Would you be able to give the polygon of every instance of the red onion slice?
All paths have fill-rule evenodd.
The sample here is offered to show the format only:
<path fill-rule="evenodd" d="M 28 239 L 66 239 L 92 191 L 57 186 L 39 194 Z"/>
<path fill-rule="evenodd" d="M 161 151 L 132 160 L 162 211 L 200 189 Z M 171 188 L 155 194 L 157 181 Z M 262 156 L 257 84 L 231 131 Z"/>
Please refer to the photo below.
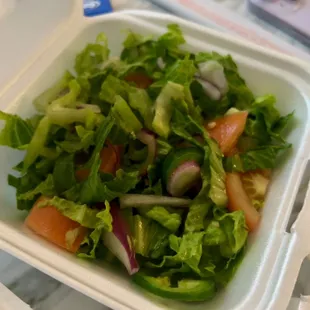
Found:
<path fill-rule="evenodd" d="M 213 85 L 209 82 L 201 78 L 196 77 L 196 80 L 200 83 L 204 90 L 207 95 L 213 100 L 219 100 L 221 98 L 221 94 L 219 90 Z"/>
<path fill-rule="evenodd" d="M 122 217 L 118 206 L 112 203 L 110 212 L 112 216 L 113 222 L 113 227 L 112 232 L 104 232 L 103 237 L 103 241 L 105 245 L 124 265 L 128 271 L 129 274 L 131 275 L 139 271 L 139 266 L 137 261 L 135 257 L 135 251 L 133 247 L 133 244 L 129 229 L 126 223 Z"/>
<path fill-rule="evenodd" d="M 120 204 L 121 208 L 132 207 L 144 207 L 160 205 L 160 206 L 183 207 L 187 207 L 191 203 L 190 199 L 172 197 L 164 196 L 148 195 L 132 194 L 126 194 L 120 198 Z"/>
<path fill-rule="evenodd" d="M 148 166 L 152 164 L 154 162 L 156 155 L 157 145 L 155 137 L 153 133 L 148 131 L 144 129 L 142 129 L 136 136 L 143 144 L 147 145 L 148 149 L 148 154 L 146 159 L 140 170 L 141 174 L 145 174 L 147 171 Z"/>
<path fill-rule="evenodd" d="M 201 78 L 209 82 L 219 89 L 219 90 L 222 96 L 223 95 L 228 91 L 228 84 L 225 75 L 223 66 L 218 62 L 214 60 L 210 60 L 199 64 L 198 66 L 199 68 Z"/>
<path fill-rule="evenodd" d="M 185 193 L 199 181 L 201 177 L 200 170 L 200 166 L 194 161 L 187 161 L 178 166 L 174 171 L 169 178 L 167 185 L 167 190 L 172 196 L 177 197 L 181 197 Z"/>
<path fill-rule="evenodd" d="M 159 57 L 157 60 L 157 64 L 160 69 L 163 70 L 164 69 L 166 65 L 162 57 Z"/>

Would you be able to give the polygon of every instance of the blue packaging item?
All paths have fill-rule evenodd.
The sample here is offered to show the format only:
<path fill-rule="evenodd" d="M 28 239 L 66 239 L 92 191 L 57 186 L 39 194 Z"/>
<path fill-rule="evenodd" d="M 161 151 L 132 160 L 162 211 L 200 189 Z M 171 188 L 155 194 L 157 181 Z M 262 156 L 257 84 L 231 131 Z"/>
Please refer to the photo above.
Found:
<path fill-rule="evenodd" d="M 112 12 L 113 10 L 111 5 L 110 0 L 84 0 L 84 15 L 89 17 Z"/>

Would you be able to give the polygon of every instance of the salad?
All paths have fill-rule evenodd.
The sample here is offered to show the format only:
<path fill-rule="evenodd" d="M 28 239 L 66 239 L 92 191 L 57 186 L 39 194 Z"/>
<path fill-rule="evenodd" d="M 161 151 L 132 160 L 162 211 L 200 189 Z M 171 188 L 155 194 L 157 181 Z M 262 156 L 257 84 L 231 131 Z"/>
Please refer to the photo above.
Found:
<path fill-rule="evenodd" d="M 26 119 L 0 111 L 0 118 L 6 122 L 0 134 L 0 144 L 25 152 L 24 160 L 16 166 L 8 177 L 8 183 L 16 189 L 17 209 L 29 211 L 25 222 L 26 226 L 47 240 L 82 258 L 104 260 L 127 270 L 133 281 L 144 289 L 159 296 L 182 301 L 202 301 L 210 299 L 230 281 L 243 257 L 248 237 L 258 226 L 272 170 L 278 162 L 278 155 L 291 147 L 283 137 L 293 115 L 281 116 L 275 106 L 276 98 L 271 94 L 256 98 L 239 73 L 237 66 L 230 55 L 221 55 L 215 52 L 191 53 L 181 48 L 185 40 L 178 25 L 171 24 L 161 37 L 143 36 L 129 31 L 120 57 L 111 57 L 106 36 L 102 33 L 76 56 L 74 73 L 66 71 L 58 81 L 33 100 L 38 114 Z"/>

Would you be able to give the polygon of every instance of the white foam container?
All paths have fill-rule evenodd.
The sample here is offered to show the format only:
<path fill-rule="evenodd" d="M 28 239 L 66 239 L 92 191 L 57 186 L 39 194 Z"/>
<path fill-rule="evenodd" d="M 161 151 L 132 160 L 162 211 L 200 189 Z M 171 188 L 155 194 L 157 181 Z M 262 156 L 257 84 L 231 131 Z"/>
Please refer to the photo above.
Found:
<path fill-rule="evenodd" d="M 74 8 L 66 23 L 61 25 L 45 43 L 43 47 L 37 50 L 19 72 L 7 82 L 0 92 L 0 105 L 7 112 L 29 117 L 34 111 L 31 103 L 33 98 L 59 78 L 65 69 L 72 69 L 75 56 L 88 42 L 92 42 L 100 31 L 104 31 L 108 37 L 112 55 L 119 55 L 127 29 L 144 34 L 159 35 L 165 31 L 165 25 L 169 23 L 178 23 L 184 32 L 187 43 L 186 48 L 193 51 L 206 51 L 215 50 L 222 53 L 230 53 L 239 65 L 240 72 L 256 95 L 272 93 L 278 98 L 278 107 L 282 115 L 295 110 L 296 125 L 287 138 L 293 144 L 293 148 L 282 165 L 273 173 L 273 177 L 262 216 L 262 221 L 258 231 L 250 236 L 246 255 L 232 282 L 210 302 L 198 304 L 184 304 L 156 298 L 143 292 L 134 286 L 123 271 L 113 270 L 104 263 L 100 265 L 80 259 L 56 247 L 37 236 L 24 227 L 23 222 L 26 214 L 16 209 L 14 190 L 7 185 L 7 175 L 13 166 L 21 160 L 22 155 L 15 151 L 1 147 L 0 155 L 0 248 L 21 259 L 55 278 L 112 308 L 124 310 L 157 310 L 161 309 L 200 310 L 210 309 L 223 310 L 250 310 L 285 309 L 288 304 L 302 261 L 310 252 L 310 245 L 308 241 L 310 214 L 310 192 L 306 197 L 302 210 L 292 227 L 286 231 L 303 173 L 309 158 L 310 102 L 310 68 L 301 61 L 206 28 L 175 17 L 156 13 L 128 11 L 88 19 L 81 16 L 82 8 L 79 2 L 75 2 Z M 63 1 L 57 0 L 60 7 Z"/>

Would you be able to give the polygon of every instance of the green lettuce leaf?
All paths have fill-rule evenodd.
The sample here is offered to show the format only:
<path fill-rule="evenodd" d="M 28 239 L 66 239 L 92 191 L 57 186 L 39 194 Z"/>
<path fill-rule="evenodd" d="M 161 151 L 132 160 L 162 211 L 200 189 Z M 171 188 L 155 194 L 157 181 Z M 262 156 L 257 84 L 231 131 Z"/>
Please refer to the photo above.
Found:
<path fill-rule="evenodd" d="M 174 50 L 186 42 L 183 35 L 182 31 L 179 26 L 178 24 L 171 24 L 167 25 L 167 32 L 158 38 L 158 45 L 172 51 Z"/>
<path fill-rule="evenodd" d="M 212 246 L 219 245 L 225 242 L 226 240 L 226 235 L 222 228 L 220 226 L 219 222 L 215 220 L 210 220 L 212 221 L 208 221 L 208 224 L 205 231 L 204 239 L 203 244 L 206 246 Z"/>
<path fill-rule="evenodd" d="M 246 242 L 248 236 L 248 232 L 245 220 L 244 211 L 237 211 L 230 213 L 221 214 L 222 212 L 215 209 L 214 214 L 215 219 L 218 221 L 220 227 L 224 232 L 226 237 L 226 241 L 220 244 L 220 250 L 221 254 L 225 257 L 232 257 L 240 251 L 244 246 Z"/>
<path fill-rule="evenodd" d="M 53 177 L 50 173 L 45 180 L 37 185 L 36 187 L 26 192 L 17 195 L 17 199 L 20 200 L 30 200 L 32 201 L 40 195 L 49 196 L 53 196 L 56 192 L 54 184 Z"/>
<path fill-rule="evenodd" d="M 96 72 L 100 70 L 100 65 L 108 59 L 110 51 L 109 51 L 107 38 L 104 33 L 100 33 L 97 37 L 95 43 L 88 44 L 76 57 L 75 62 L 75 70 L 79 75 L 83 74 L 88 73 L 88 74 Z"/>
<path fill-rule="evenodd" d="M 156 206 L 151 208 L 151 209 L 146 211 L 144 215 L 149 218 L 154 220 L 173 233 L 177 231 L 180 226 L 181 222 L 182 219 L 180 214 L 178 213 L 174 213 L 170 212 L 165 208 L 160 206 Z"/>
<path fill-rule="evenodd" d="M 245 254 L 245 247 L 244 247 L 233 257 L 232 257 L 216 268 L 215 279 L 216 283 L 221 287 L 222 285 L 222 287 L 226 286 L 235 274 Z"/>
<path fill-rule="evenodd" d="M 113 76 L 114 75 L 109 75 L 104 81 L 101 86 L 100 94 L 99 95 L 100 99 L 105 101 L 111 104 L 115 104 L 116 96 L 119 96 L 127 100 L 128 92 L 130 90 L 130 86 L 124 81 Z"/>
<path fill-rule="evenodd" d="M 35 107 L 39 112 L 44 113 L 50 103 L 58 98 L 61 94 L 62 93 L 67 90 L 69 83 L 73 78 L 73 77 L 70 72 L 66 71 L 63 76 L 50 87 L 34 99 L 33 103 Z"/>
<path fill-rule="evenodd" d="M 78 204 L 74 202 L 54 196 L 53 198 L 40 201 L 38 204 L 38 207 L 45 207 L 51 205 L 58 209 L 63 215 L 80 224 L 81 226 L 92 229 L 103 229 L 107 231 L 112 231 L 112 217 L 110 213 L 110 206 L 108 202 L 105 202 L 105 210 L 100 210 L 91 208 L 85 204 Z"/>
<path fill-rule="evenodd" d="M 271 142 L 272 138 L 281 143 L 285 142 L 281 134 L 285 128 L 289 123 L 293 117 L 293 112 L 285 116 L 281 117 L 279 111 L 275 108 L 276 98 L 272 95 L 265 95 L 267 96 L 257 97 L 249 110 L 249 115 L 246 126 L 245 131 L 246 136 L 248 136 L 258 141 L 259 145 L 265 145 Z"/>
<path fill-rule="evenodd" d="M 63 96 L 59 96 L 57 99 L 53 100 L 49 106 L 48 105 L 48 109 L 52 109 L 55 107 L 61 107 L 76 108 L 77 98 L 79 96 L 81 89 L 81 88 L 78 82 L 74 79 L 72 79 L 68 84 L 68 90 Z"/>
<path fill-rule="evenodd" d="M 51 124 L 55 124 L 57 125 L 66 127 L 68 125 L 75 123 L 79 123 L 84 124 L 88 128 L 92 128 L 100 117 L 94 113 L 92 109 L 88 108 L 80 109 L 70 108 L 66 108 L 59 105 L 51 105 L 47 112 L 47 116 Z"/>
<path fill-rule="evenodd" d="M 194 78 L 194 76 L 197 71 L 197 69 L 194 64 L 194 61 L 189 59 L 184 59 L 182 60 L 177 60 L 167 71 L 165 75 L 165 79 L 166 81 L 170 81 L 184 86 L 186 85 L 190 85 Z"/>
<path fill-rule="evenodd" d="M 203 250 L 202 245 L 202 240 L 205 232 L 189 232 L 191 233 L 184 234 L 180 240 L 170 236 L 172 248 L 177 251 L 176 255 L 172 256 L 165 256 L 160 264 L 147 263 L 147 267 L 155 268 L 172 267 L 185 264 L 189 266 L 192 270 L 200 275 L 199 264 Z"/>
<path fill-rule="evenodd" d="M 143 36 L 137 33 L 135 33 L 131 31 L 129 31 L 127 37 L 123 43 L 124 48 L 131 48 L 136 47 L 145 43 L 153 40 L 153 36 Z"/>
<path fill-rule="evenodd" d="M 5 124 L 4 128 L 0 131 L 0 145 L 8 146 L 12 148 L 21 150 L 26 149 L 32 138 L 34 131 L 34 129 L 30 121 L 24 120 L 19 117 L 20 116 L 8 114 L 4 112 L 0 111 L 0 120 L 4 120 Z"/>
<path fill-rule="evenodd" d="M 142 129 L 142 125 L 138 119 L 132 111 L 125 100 L 120 96 L 117 95 L 115 98 L 115 102 L 111 110 L 111 112 L 116 121 L 121 128 L 125 131 L 134 136 L 135 136 L 135 132 L 136 133 Z"/>
<path fill-rule="evenodd" d="M 204 229 L 204 221 L 206 216 L 212 205 L 212 202 L 205 197 L 203 198 L 205 199 L 201 199 L 194 201 L 192 205 L 190 206 L 188 214 L 185 221 L 185 233 L 190 232 L 198 232 Z"/>
<path fill-rule="evenodd" d="M 56 189 L 58 193 L 62 193 L 70 188 L 76 184 L 75 171 L 74 154 L 63 154 L 56 160 L 53 171 L 53 181 Z"/>
<path fill-rule="evenodd" d="M 129 93 L 128 102 L 131 108 L 138 111 L 141 117 L 144 121 L 145 126 L 150 129 L 152 128 L 151 126 L 153 117 L 152 108 L 153 104 L 148 94 L 145 89 L 133 88 L 132 86 Z"/>
<path fill-rule="evenodd" d="M 82 258 L 95 259 L 96 257 L 96 251 L 99 243 L 102 236 L 102 230 L 100 229 L 94 229 L 86 238 L 82 243 L 81 246 L 82 248 L 86 243 L 89 248 L 91 246 L 89 253 L 82 252 L 78 253 L 78 257 Z"/>
<path fill-rule="evenodd" d="M 95 132 L 92 130 L 87 130 L 84 126 L 78 125 L 79 126 L 75 126 L 75 128 L 76 134 L 73 134 L 69 136 L 66 140 L 60 142 L 56 141 L 56 144 L 63 150 L 68 153 L 74 153 L 82 150 L 87 151 L 91 145 L 95 144 L 94 143 Z"/>
<path fill-rule="evenodd" d="M 170 132 L 170 122 L 172 115 L 173 111 L 173 107 L 171 103 L 171 99 L 181 99 L 184 97 L 183 86 L 176 84 L 172 82 L 168 82 L 163 88 L 160 93 L 156 99 L 155 104 L 155 115 L 153 121 L 152 126 L 156 133 L 163 137 L 167 139 Z"/>
<path fill-rule="evenodd" d="M 219 206 L 225 206 L 227 203 L 227 198 L 225 180 L 226 176 L 222 161 L 223 156 L 219 148 L 218 144 L 205 133 L 204 135 L 210 149 L 209 161 L 210 167 L 210 189 L 209 196 L 214 203 Z"/>
<path fill-rule="evenodd" d="M 50 123 L 49 118 L 45 116 L 41 120 L 34 133 L 29 144 L 24 160 L 24 169 L 25 171 L 35 162 L 37 158 L 40 154 L 46 143 L 51 124 Z"/>
<path fill-rule="evenodd" d="M 168 238 L 169 234 L 169 231 L 157 223 L 149 219 L 139 215 L 134 215 L 132 225 L 132 235 L 134 244 L 135 252 L 145 257 L 157 258 L 164 255 L 169 242 Z"/>
<path fill-rule="evenodd" d="M 278 154 L 283 151 L 288 149 L 292 146 L 289 144 L 282 145 L 271 145 L 252 150 L 241 154 L 237 154 L 231 157 L 225 158 L 225 167 L 226 171 L 233 172 L 244 172 L 259 169 L 272 169 L 276 167 L 277 163 Z"/>
<path fill-rule="evenodd" d="M 106 140 L 110 133 L 113 126 L 114 126 L 115 122 L 111 116 L 110 115 L 104 119 L 100 124 L 96 131 L 95 136 L 95 147 L 92 153 L 92 155 L 90 159 L 86 164 L 86 168 L 90 168 L 94 163 L 96 158 L 100 152 L 103 147 Z"/>
<path fill-rule="evenodd" d="M 121 196 L 131 190 L 135 188 L 137 184 L 140 180 L 140 176 L 138 171 L 128 172 L 124 172 L 123 170 L 119 170 L 116 172 L 116 176 L 113 180 L 106 182 L 102 183 L 100 186 L 100 196 L 102 200 L 105 196 L 105 200 L 111 201 L 112 200 L 116 198 Z"/>

